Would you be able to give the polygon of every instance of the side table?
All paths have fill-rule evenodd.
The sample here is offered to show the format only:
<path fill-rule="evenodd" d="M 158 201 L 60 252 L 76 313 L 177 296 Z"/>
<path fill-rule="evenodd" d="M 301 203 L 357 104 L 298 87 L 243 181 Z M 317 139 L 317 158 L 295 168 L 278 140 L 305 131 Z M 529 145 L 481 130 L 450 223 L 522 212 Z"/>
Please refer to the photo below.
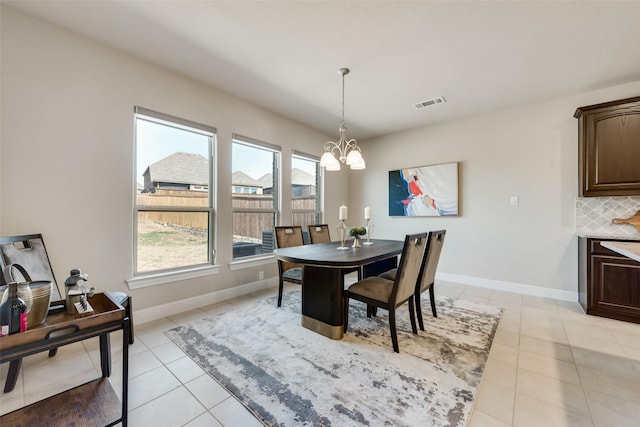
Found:
<path fill-rule="evenodd" d="M 42 426 L 74 425 L 83 426 L 111 426 L 121 423 L 122 427 L 127 426 L 128 376 L 128 346 L 130 338 L 130 318 L 126 316 L 124 308 L 104 293 L 99 293 L 88 299 L 95 311 L 89 315 L 68 315 L 64 312 L 49 315 L 43 325 L 24 332 L 0 338 L 0 363 L 4 363 L 19 360 L 27 356 L 91 338 L 99 337 L 100 343 L 101 377 L 76 387 L 14 411 L 0 417 L 0 425 L 7 426 L 37 425 Z M 110 334 L 119 330 L 123 331 L 122 360 L 122 385 L 121 402 L 107 378 L 111 373 L 111 359 Z"/>

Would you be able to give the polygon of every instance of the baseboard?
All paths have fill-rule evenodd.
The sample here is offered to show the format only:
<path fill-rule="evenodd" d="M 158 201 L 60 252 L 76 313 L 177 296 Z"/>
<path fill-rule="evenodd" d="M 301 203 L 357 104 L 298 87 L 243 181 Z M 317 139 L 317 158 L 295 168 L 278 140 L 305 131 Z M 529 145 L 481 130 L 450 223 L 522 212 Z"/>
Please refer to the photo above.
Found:
<path fill-rule="evenodd" d="M 134 324 L 140 324 L 156 320 L 193 309 L 220 302 L 258 291 L 276 287 L 278 283 L 278 277 L 274 277 L 233 287 L 194 297 L 139 310 L 135 309 Z M 529 295 L 573 302 L 578 302 L 578 292 L 539 287 L 511 282 L 438 272 L 435 279 L 455 283 Z"/>
<path fill-rule="evenodd" d="M 235 298 L 244 295 L 278 286 L 278 277 L 272 277 L 267 279 L 249 283 L 189 298 L 168 303 L 143 309 L 134 309 L 134 324 L 140 324 L 156 320 L 197 308 Z"/>
<path fill-rule="evenodd" d="M 578 292 L 533 286 L 519 283 L 503 281 L 446 273 L 442 273 L 438 272 L 435 279 L 467 285 L 493 289 L 510 292 L 559 300 L 573 302 L 578 302 Z"/>

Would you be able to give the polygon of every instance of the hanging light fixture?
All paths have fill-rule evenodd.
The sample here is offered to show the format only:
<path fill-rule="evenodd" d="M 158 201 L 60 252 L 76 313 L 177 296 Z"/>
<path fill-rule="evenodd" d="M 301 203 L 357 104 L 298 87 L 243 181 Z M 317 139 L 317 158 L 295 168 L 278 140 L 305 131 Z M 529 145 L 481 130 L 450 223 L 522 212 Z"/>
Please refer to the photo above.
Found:
<path fill-rule="evenodd" d="M 321 158 L 320 165 L 328 171 L 336 171 L 340 170 L 340 163 L 346 163 L 351 169 L 358 170 L 365 169 L 366 165 L 359 148 L 355 139 L 346 140 L 346 127 L 344 117 L 344 77 L 351 71 L 347 68 L 342 68 L 338 71 L 342 78 L 342 121 L 339 130 L 339 142 L 327 141 L 324 146 L 324 153 Z"/>

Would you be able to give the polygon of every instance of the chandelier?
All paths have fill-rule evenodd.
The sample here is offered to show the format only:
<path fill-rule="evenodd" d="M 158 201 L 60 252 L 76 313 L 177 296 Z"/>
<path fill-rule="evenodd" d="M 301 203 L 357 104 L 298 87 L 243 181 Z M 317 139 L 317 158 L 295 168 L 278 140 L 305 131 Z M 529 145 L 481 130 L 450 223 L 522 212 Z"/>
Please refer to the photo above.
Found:
<path fill-rule="evenodd" d="M 355 139 L 347 140 L 344 116 L 344 76 L 351 71 L 347 68 L 342 68 L 338 71 L 342 78 L 342 121 L 339 130 L 339 138 L 338 142 L 328 141 L 324 144 L 324 153 L 321 158 L 320 165 L 328 171 L 337 171 L 341 168 L 340 163 L 346 163 L 351 169 L 358 170 L 365 169 L 366 166 L 360 150 Z"/>

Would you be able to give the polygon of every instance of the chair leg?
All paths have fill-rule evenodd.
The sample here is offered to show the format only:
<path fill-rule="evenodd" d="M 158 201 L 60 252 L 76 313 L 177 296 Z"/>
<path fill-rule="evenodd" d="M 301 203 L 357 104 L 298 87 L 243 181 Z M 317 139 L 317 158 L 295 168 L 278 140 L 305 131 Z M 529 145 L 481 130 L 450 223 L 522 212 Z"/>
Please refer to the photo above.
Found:
<path fill-rule="evenodd" d="M 415 312 L 414 303 L 414 299 L 413 297 L 408 300 L 409 307 L 410 319 L 413 334 L 417 334 L 418 333 L 416 325 Z"/>
<path fill-rule="evenodd" d="M 436 307 L 434 291 L 434 286 L 433 283 L 429 289 L 429 292 L 431 305 L 433 317 L 437 317 Z"/>
<path fill-rule="evenodd" d="M 424 326 L 421 308 L 421 294 L 419 290 L 414 294 L 415 304 L 415 310 L 420 330 L 424 331 Z"/>
<path fill-rule="evenodd" d="M 280 278 L 279 283 L 278 297 L 277 306 L 280 307 L 281 307 L 282 300 L 283 294 L 283 282 L 282 278 Z"/>
<path fill-rule="evenodd" d="M 395 309 L 391 307 L 390 306 L 389 315 L 389 320 L 390 330 L 394 352 L 399 353 L 399 348 L 397 335 L 396 322 L 396 317 Z"/>

